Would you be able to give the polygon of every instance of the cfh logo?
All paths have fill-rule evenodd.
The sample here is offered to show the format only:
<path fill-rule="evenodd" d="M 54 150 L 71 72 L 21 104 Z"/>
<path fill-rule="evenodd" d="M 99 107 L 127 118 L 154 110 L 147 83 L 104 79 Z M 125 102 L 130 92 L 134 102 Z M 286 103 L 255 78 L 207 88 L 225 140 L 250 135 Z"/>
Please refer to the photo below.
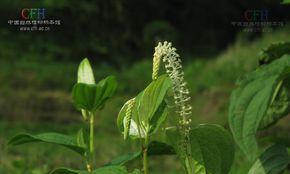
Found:
<path fill-rule="evenodd" d="M 244 18 L 249 22 L 264 22 L 268 21 L 268 19 L 269 11 L 267 10 L 246 10 L 244 13 Z"/>
<path fill-rule="evenodd" d="M 25 8 L 21 10 L 21 15 L 22 19 L 27 20 L 40 20 L 45 19 L 45 15 L 46 11 L 45 8 Z"/>

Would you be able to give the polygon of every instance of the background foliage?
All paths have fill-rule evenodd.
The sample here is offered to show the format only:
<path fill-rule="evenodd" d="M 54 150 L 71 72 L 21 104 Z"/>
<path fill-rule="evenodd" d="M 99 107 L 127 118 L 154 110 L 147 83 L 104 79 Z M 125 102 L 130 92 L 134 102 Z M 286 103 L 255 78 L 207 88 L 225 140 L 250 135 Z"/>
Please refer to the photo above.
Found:
<path fill-rule="evenodd" d="M 146 57 L 151 56 L 152 49 L 155 45 L 157 41 L 164 40 L 172 41 L 180 50 L 185 55 L 189 58 L 194 55 L 199 56 L 212 56 L 224 49 L 231 43 L 233 43 L 239 31 L 238 27 L 232 27 L 231 22 L 236 21 L 245 21 L 244 14 L 245 10 L 258 9 L 266 9 L 270 12 L 268 18 L 272 20 L 284 21 L 289 18 L 289 7 L 280 5 L 280 1 L 276 0 L 272 1 L 268 0 L 248 1 L 238 0 L 233 1 L 229 0 L 223 0 L 214 4 L 208 0 L 186 0 L 182 1 L 176 0 L 164 1 L 166 0 L 157 1 L 153 0 L 141 1 L 128 0 L 88 1 L 70 1 L 66 0 L 60 1 L 51 0 L 35 1 L 30 0 L 26 1 L 17 0 L 12 2 L 8 0 L 3 0 L 0 5 L 1 12 L 1 25 L 0 32 L 1 40 L 0 44 L 1 48 L 0 56 L 8 60 L 15 61 L 15 57 L 19 57 L 30 60 L 42 60 L 72 61 L 79 62 L 84 57 L 88 57 L 94 60 L 112 63 L 116 66 L 121 66 L 125 63 L 135 62 Z M 26 33 L 16 32 L 8 28 L 7 19 L 20 19 L 21 8 L 37 8 L 42 7 L 46 8 L 46 17 L 49 19 L 61 19 L 63 24 L 52 32 L 44 33 Z M 252 39 L 262 34 L 258 32 L 250 34 L 247 38 Z M 209 13 L 204 13 L 204 9 Z"/>
<path fill-rule="evenodd" d="M 258 0 L 260 1 L 224 0 L 214 4 L 209 0 L 181 1 L 176 0 L 166 1 L 158 1 L 150 0 L 146 1 L 120 0 L 96 1 L 57 1 L 53 0 L 33 1 L 14 1 L 2 0 L 0 4 L 1 21 L 0 34 L 0 173 L 27 174 L 41 174 L 52 169 L 52 166 L 68 166 L 81 167 L 78 161 L 78 154 L 72 154 L 63 148 L 56 149 L 52 146 L 48 145 L 46 149 L 33 145 L 20 147 L 12 150 L 6 148 L 7 138 L 18 132 L 24 131 L 32 133 L 50 131 L 54 131 L 69 134 L 78 130 L 78 121 L 82 118 L 72 105 L 70 92 L 76 80 L 77 69 L 79 61 L 87 56 L 93 64 L 96 82 L 111 74 L 116 76 L 119 85 L 115 97 L 106 104 L 103 110 L 98 112 L 96 131 L 98 165 L 104 165 L 113 158 L 126 151 L 134 151 L 137 145 L 127 142 L 123 142 L 123 138 L 119 133 L 116 124 L 117 115 L 123 103 L 140 91 L 151 81 L 151 62 L 154 46 L 157 41 L 166 39 L 174 42 L 184 61 L 185 78 L 188 82 L 192 97 L 193 115 L 193 124 L 198 122 L 209 123 L 217 123 L 227 127 L 227 115 L 229 103 L 229 96 L 236 80 L 239 76 L 254 69 L 258 66 L 258 52 L 273 42 L 286 41 L 290 34 L 289 26 L 280 27 L 268 33 L 245 33 L 230 25 L 232 21 L 243 20 L 243 12 L 248 9 L 257 9 L 268 8 L 271 17 L 280 20 L 289 20 L 289 6 L 281 6 L 278 1 Z M 47 7 L 47 15 L 52 18 L 60 19 L 64 22 L 57 30 L 45 33 L 22 33 L 11 29 L 7 23 L 8 19 L 19 18 L 20 12 L 23 7 Z M 154 173 L 165 172 L 175 174 L 180 173 L 182 167 L 177 164 L 175 157 L 153 157 L 155 162 L 150 162 Z M 262 137 L 270 133 L 275 139 L 282 135 L 289 135 L 289 129 L 285 125 L 290 119 L 286 117 L 274 127 L 257 135 Z M 251 166 L 238 151 L 236 155 L 237 160 L 232 168 L 232 174 L 244 174 Z"/>

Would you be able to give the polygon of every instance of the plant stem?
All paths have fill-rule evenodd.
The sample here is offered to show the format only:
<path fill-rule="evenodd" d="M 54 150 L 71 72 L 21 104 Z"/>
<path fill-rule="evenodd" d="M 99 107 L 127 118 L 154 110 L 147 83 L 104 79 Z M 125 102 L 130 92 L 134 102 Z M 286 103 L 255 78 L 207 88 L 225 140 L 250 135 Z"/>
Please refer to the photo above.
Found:
<path fill-rule="evenodd" d="M 92 165 L 93 167 L 94 159 L 94 115 L 92 114 L 90 114 L 90 128 L 89 143 L 89 164 L 87 166 L 88 171 L 91 172 L 92 172 L 93 168 Z"/>
<path fill-rule="evenodd" d="M 192 171 L 194 174 L 194 171 L 192 169 L 191 161 L 188 156 L 186 156 L 185 163 L 187 174 L 192 174 Z"/>
<path fill-rule="evenodd" d="M 145 137 L 145 140 L 143 148 L 143 168 L 144 174 L 149 174 L 148 167 L 148 151 L 149 137 L 147 134 Z"/>
<path fill-rule="evenodd" d="M 186 174 L 193 174 L 195 173 L 194 169 L 193 162 L 191 154 L 191 150 L 190 141 L 189 137 L 188 132 L 184 131 L 186 132 L 181 131 L 183 132 L 180 132 L 181 136 L 181 141 L 182 141 L 181 145 L 182 151 L 184 158 Z M 182 130 L 186 130 L 186 127 L 183 127 Z M 185 120 L 185 118 L 182 119 Z"/>

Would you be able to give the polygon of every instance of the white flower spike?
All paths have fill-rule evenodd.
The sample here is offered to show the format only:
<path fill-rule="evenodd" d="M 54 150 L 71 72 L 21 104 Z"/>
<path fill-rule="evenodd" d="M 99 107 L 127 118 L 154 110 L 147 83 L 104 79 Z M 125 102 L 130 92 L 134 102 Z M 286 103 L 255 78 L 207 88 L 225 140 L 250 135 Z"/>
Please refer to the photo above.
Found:
<path fill-rule="evenodd" d="M 191 121 L 190 116 L 192 108 L 189 103 L 190 99 L 189 92 L 187 85 L 184 79 L 184 73 L 182 69 L 181 61 L 180 57 L 176 52 L 176 48 L 172 47 L 172 43 L 164 41 L 166 42 L 162 43 L 159 42 L 157 46 L 155 47 L 155 51 L 153 61 L 153 71 L 152 76 L 153 80 L 157 79 L 160 63 L 161 58 L 165 65 L 166 72 L 169 76 L 172 81 L 173 85 L 174 98 L 176 106 L 177 111 L 176 111 L 180 116 L 180 120 L 179 122 L 181 130 L 184 134 L 186 136 L 187 136 L 190 130 L 190 125 Z"/>

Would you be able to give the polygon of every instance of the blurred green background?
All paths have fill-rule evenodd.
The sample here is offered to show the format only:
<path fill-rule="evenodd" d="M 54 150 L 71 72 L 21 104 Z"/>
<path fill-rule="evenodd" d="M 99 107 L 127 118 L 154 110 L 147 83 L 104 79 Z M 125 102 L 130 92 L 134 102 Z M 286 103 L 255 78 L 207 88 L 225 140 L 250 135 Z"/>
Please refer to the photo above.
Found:
<path fill-rule="evenodd" d="M 185 74 L 192 96 L 193 116 L 193 124 L 204 123 L 217 123 L 227 127 L 227 113 L 229 102 L 229 96 L 237 78 L 257 67 L 259 52 L 273 42 L 284 41 L 289 41 L 290 33 L 290 28 L 287 24 L 290 18 L 289 5 L 280 5 L 280 1 L 260 0 L 256 1 L 230 0 L 225 0 L 214 2 L 207 0 L 188 0 L 182 1 L 176 0 L 164 1 L 149 0 L 145 1 L 128 0 L 84 1 L 52 0 L 34 1 L 30 0 L 22 1 L 1 0 L 0 5 L 1 21 L 0 34 L 0 174 L 43 174 L 58 166 L 68 166 L 81 169 L 83 165 L 78 155 L 63 148 L 57 148 L 52 145 L 43 146 L 34 144 L 21 146 L 11 149 L 6 146 L 7 139 L 18 132 L 25 131 L 31 133 L 39 133 L 49 131 L 54 131 L 74 135 L 81 126 L 81 114 L 76 111 L 71 102 L 70 91 L 76 80 L 78 63 L 87 56 L 93 65 L 96 81 L 110 74 L 115 75 L 119 84 L 117 93 L 97 115 L 96 131 L 97 161 L 98 166 L 104 165 L 116 156 L 132 151 L 137 148 L 134 142 L 125 142 L 116 127 L 117 114 L 123 103 L 143 89 L 151 80 L 152 58 L 154 47 L 158 41 L 169 40 L 177 48 L 183 60 Z M 7 21 L 11 19 L 20 19 L 21 8 L 46 8 L 46 17 L 50 19 L 61 19 L 61 25 L 48 32 L 21 32 L 8 25 Z M 243 13 L 250 9 L 267 9 L 269 13 L 269 21 L 283 21 L 285 25 L 281 27 L 273 27 L 267 32 L 243 32 L 241 28 L 230 25 L 235 21 L 244 21 Z M 182 168 L 175 157 L 166 156 L 150 158 L 150 168 L 153 174 L 165 173 L 172 174 L 182 174 Z M 245 174 L 248 169 L 249 165 L 238 151 L 231 174 Z M 278 130 L 287 134 L 286 122 L 282 121 L 270 132 L 275 134 Z M 128 167 L 131 169 L 138 166 L 138 161 Z"/>

